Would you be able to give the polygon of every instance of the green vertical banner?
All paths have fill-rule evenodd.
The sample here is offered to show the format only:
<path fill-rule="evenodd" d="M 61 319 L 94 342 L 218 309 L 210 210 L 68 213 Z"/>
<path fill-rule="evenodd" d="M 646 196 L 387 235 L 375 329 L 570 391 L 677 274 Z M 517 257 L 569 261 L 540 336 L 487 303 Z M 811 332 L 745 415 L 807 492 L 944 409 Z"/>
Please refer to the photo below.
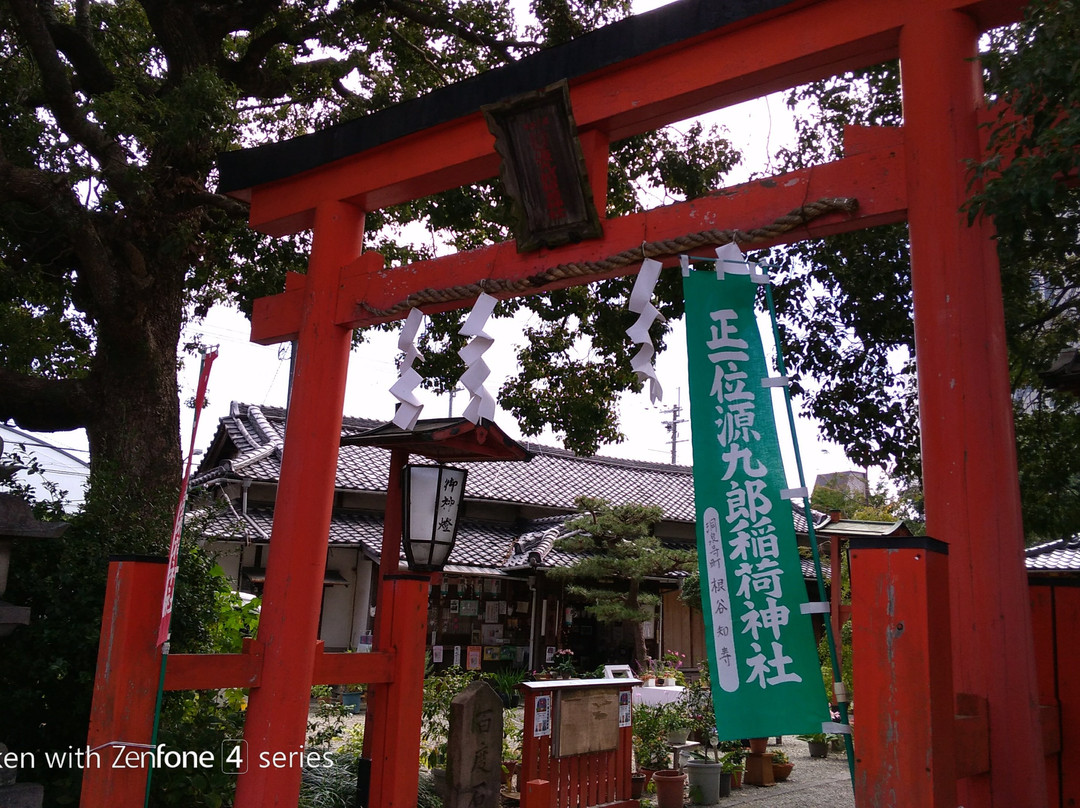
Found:
<path fill-rule="evenodd" d="M 684 279 L 699 567 L 715 713 L 721 740 L 819 732 L 829 716 L 810 616 L 801 609 L 809 599 L 801 570 L 790 501 L 781 496 L 787 485 L 773 415 L 771 387 L 754 309 L 756 267 L 745 263 L 736 248 L 720 249 L 717 273 L 696 271 Z"/>

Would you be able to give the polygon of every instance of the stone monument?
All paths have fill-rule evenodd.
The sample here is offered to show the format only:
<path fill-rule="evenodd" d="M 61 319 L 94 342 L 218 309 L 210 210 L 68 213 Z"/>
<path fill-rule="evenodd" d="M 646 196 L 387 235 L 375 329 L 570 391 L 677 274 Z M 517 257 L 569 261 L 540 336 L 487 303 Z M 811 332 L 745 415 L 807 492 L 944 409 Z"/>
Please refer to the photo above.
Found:
<path fill-rule="evenodd" d="M 474 681 L 452 700 L 450 709 L 447 766 L 448 793 L 444 808 L 498 808 L 500 801 L 501 763 L 503 732 L 503 704 L 496 691 L 483 681 Z"/>

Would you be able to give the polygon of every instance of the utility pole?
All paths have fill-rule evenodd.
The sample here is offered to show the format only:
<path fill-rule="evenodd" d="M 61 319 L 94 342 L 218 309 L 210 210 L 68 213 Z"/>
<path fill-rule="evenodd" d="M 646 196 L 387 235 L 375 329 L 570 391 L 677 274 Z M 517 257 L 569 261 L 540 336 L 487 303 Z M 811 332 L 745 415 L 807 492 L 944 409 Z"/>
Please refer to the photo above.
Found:
<path fill-rule="evenodd" d="M 456 393 L 463 391 L 463 388 L 456 386 L 452 388 L 448 391 L 449 398 L 449 402 L 448 417 L 453 419 L 453 404 Z"/>
<path fill-rule="evenodd" d="M 681 388 L 677 389 L 677 402 L 670 408 L 661 411 L 670 415 L 672 419 L 664 424 L 666 430 L 670 433 L 671 437 L 670 441 L 671 447 L 671 464 L 675 466 L 677 455 L 677 443 L 687 442 L 687 439 L 678 439 L 678 428 L 679 424 L 687 423 L 686 419 L 679 419 L 682 411 L 681 404 Z"/>

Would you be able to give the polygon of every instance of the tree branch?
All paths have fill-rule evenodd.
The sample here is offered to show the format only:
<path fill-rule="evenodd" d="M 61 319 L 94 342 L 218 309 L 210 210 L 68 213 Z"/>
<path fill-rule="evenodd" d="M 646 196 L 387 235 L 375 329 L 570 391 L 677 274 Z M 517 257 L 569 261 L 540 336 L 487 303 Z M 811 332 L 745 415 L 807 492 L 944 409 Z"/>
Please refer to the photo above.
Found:
<path fill-rule="evenodd" d="M 115 297 L 117 289 L 117 278 L 114 268 L 106 258 L 107 250 L 88 212 L 83 208 L 66 178 L 40 170 L 16 166 L 9 162 L 0 139 L 0 202 L 17 201 L 29 206 L 36 212 L 48 217 L 56 234 L 67 232 L 72 234 L 70 241 L 80 259 L 79 270 L 79 298 L 85 303 L 93 301 L 100 306 L 108 305 Z"/>
<path fill-rule="evenodd" d="M 38 431 L 57 431 L 81 428 L 88 425 L 94 404 L 85 379 L 49 379 L 23 375 L 0 367 L 0 389 L 4 389 L 4 394 L 0 399 L 0 420 L 12 419 L 21 428 Z"/>
<path fill-rule="evenodd" d="M 249 204 L 224 195 L 207 192 L 196 192 L 184 195 L 186 201 L 190 201 L 193 206 L 198 206 L 221 210 L 228 214 L 245 220 L 249 214 Z"/>
<path fill-rule="evenodd" d="M 526 44 L 516 41 L 506 42 L 470 28 L 451 14 L 442 16 L 415 5 L 407 0 L 386 0 L 385 6 L 388 10 L 396 12 L 407 19 L 426 27 L 452 34 L 467 42 L 485 47 L 500 56 L 506 62 L 515 61 L 508 48 L 513 46 L 524 48 Z"/>
<path fill-rule="evenodd" d="M 86 116 L 77 103 L 75 92 L 56 45 L 34 0 L 10 0 L 20 32 L 42 75 L 42 88 L 50 108 L 62 130 L 74 141 L 83 145 L 98 162 L 110 179 L 110 184 L 115 192 L 122 196 L 130 189 L 130 182 L 124 177 L 127 167 L 127 156 L 118 142 L 110 137 Z"/>
<path fill-rule="evenodd" d="M 76 70 L 81 82 L 81 88 L 92 94 L 108 92 L 115 87 L 115 79 L 108 65 L 103 61 L 85 32 L 80 28 L 51 20 L 46 23 L 48 31 L 57 47 L 68 59 Z"/>

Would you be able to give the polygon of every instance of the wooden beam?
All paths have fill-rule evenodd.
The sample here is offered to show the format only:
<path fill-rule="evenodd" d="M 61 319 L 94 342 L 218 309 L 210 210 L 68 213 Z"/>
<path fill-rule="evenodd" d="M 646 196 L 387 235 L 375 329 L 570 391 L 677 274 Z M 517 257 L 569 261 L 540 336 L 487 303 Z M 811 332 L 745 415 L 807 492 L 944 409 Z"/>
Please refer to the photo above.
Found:
<path fill-rule="evenodd" d="M 721 190 L 702 198 L 605 221 L 605 238 L 527 254 L 518 253 L 513 241 L 395 268 L 380 268 L 371 273 L 356 263 L 340 271 L 338 308 L 339 326 L 361 327 L 399 319 L 403 314 L 379 315 L 370 310 L 383 310 L 427 288 L 445 288 L 493 280 L 520 281 L 562 264 L 598 261 L 642 243 L 675 239 L 691 233 L 713 229 L 749 229 L 770 224 L 779 216 L 821 197 L 854 197 L 859 208 L 851 214 L 828 214 L 792 231 L 753 245 L 760 247 L 904 221 L 906 214 L 903 132 L 899 128 L 855 129 L 851 135 L 852 156 L 830 163 Z M 254 301 L 251 341 L 267 345 L 295 337 L 303 299 L 303 290 L 294 290 Z M 518 292 L 495 292 L 503 298 L 546 291 L 610 277 L 633 274 L 639 267 L 634 265 L 556 280 Z M 460 299 L 420 307 L 429 313 L 462 307 Z M 366 267 L 379 266 L 367 256 Z"/>
<path fill-rule="evenodd" d="M 574 116 L 582 133 L 597 129 L 612 141 L 795 85 L 897 57 L 899 32 L 910 11 L 908 3 L 891 0 L 837 0 L 802 6 L 752 25 L 726 27 L 593 73 L 570 82 Z M 321 200 L 345 200 L 370 211 L 494 177 L 499 168 L 493 140 L 478 110 L 462 110 L 462 117 L 279 181 L 251 188 L 250 226 L 269 234 L 284 235 L 311 227 L 313 212 Z M 1018 0 L 934 0 L 923 5 L 961 9 L 976 16 L 980 27 L 1006 22 L 1018 16 L 1024 4 Z"/>
<path fill-rule="evenodd" d="M 313 677 L 313 684 L 329 684 L 384 683 L 392 681 L 392 668 L 394 664 L 394 656 L 392 652 L 348 653 L 326 653 L 319 648 L 316 656 Z"/>
<path fill-rule="evenodd" d="M 238 654 L 170 654 L 167 660 L 164 689 L 169 691 L 180 690 L 203 690 L 225 688 L 250 688 L 259 686 L 262 663 L 261 654 L 242 653 Z"/>

